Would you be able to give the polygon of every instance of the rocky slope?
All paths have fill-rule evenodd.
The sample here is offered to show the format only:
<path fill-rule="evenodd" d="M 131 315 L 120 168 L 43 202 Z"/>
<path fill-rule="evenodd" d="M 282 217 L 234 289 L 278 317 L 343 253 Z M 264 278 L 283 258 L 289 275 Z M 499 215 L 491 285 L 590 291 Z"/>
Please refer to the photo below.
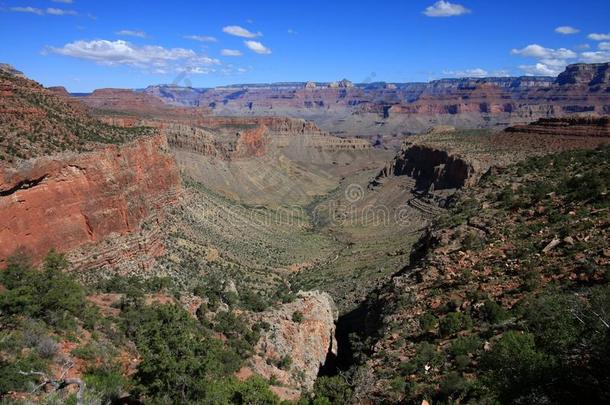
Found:
<path fill-rule="evenodd" d="M 294 301 L 283 305 L 278 309 L 263 313 L 255 318 L 270 325 L 269 329 L 263 333 L 255 348 L 255 354 L 249 361 L 249 366 L 241 370 L 240 374 L 245 375 L 254 372 L 268 379 L 272 379 L 278 382 L 278 386 L 273 388 L 280 396 L 286 399 L 298 399 L 302 393 L 311 391 L 318 374 L 320 367 L 324 365 L 330 353 L 335 355 L 337 351 L 337 343 L 335 339 L 335 322 L 337 318 L 337 311 L 332 299 L 327 293 L 313 292 L 300 292 Z"/>
<path fill-rule="evenodd" d="M 516 165 L 490 171 L 478 185 L 462 192 L 455 207 L 424 235 L 412 255 L 413 263 L 396 275 L 390 283 L 371 296 L 364 306 L 370 312 L 365 322 L 373 338 L 361 353 L 367 358 L 355 373 L 353 403 L 390 403 L 451 402 L 554 403 L 607 400 L 607 359 L 609 278 L 608 215 L 608 151 L 608 146 L 592 151 L 571 151 L 527 160 Z M 366 326 L 356 331 L 366 344 Z"/>
<path fill-rule="evenodd" d="M 160 229 L 164 207 L 175 203 L 181 191 L 181 181 L 178 169 L 164 135 L 154 135 L 150 128 L 124 128 L 107 125 L 92 117 L 88 108 L 72 98 L 62 88 L 46 89 L 5 66 L 0 71 L 0 84 L 3 94 L 0 100 L 0 154 L 5 162 L 0 165 L 0 266 L 4 267 L 9 256 L 23 250 L 36 264 L 52 249 L 69 254 L 74 269 L 106 268 L 139 271 L 150 268 L 155 258 L 164 252 Z"/>
<path fill-rule="evenodd" d="M 62 95 L 60 90 L 51 91 L 28 79 L 7 65 L 0 66 L 0 163 L 8 162 L 70 150 L 75 151 L 89 151 L 102 144 L 118 143 L 151 133 L 145 128 L 136 128 L 132 129 L 113 127 L 104 124 L 91 117 L 83 106 L 75 107 L 75 103 Z"/>

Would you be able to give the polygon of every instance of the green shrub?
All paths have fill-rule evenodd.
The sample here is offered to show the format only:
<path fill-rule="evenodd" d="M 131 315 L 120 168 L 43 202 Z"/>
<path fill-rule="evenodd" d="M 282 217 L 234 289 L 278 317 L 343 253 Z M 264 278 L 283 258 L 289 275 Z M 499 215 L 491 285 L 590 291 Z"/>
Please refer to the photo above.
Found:
<path fill-rule="evenodd" d="M 95 391 L 101 397 L 102 403 L 112 403 L 117 402 L 124 390 L 127 384 L 127 380 L 123 375 L 119 367 L 95 367 L 87 369 L 83 376 L 87 389 Z"/>
<path fill-rule="evenodd" d="M 471 359 L 469 356 L 465 355 L 458 355 L 455 359 L 455 363 L 458 370 L 462 371 L 466 369 L 471 363 Z"/>
<path fill-rule="evenodd" d="M 351 396 L 352 389 L 343 376 L 339 375 L 335 376 L 322 376 L 317 378 L 314 385 L 314 396 L 316 400 L 326 399 L 331 404 L 347 404 Z"/>
<path fill-rule="evenodd" d="M 442 336 L 447 336 L 452 335 L 458 332 L 472 327 L 472 320 L 469 315 L 457 312 L 453 312 L 448 314 L 440 320 L 439 325 L 439 330 Z"/>
<path fill-rule="evenodd" d="M 525 310 L 525 315 L 528 325 L 528 330 L 533 333 L 538 344 L 547 351 L 553 353 L 564 353 L 579 342 L 581 334 L 585 331 L 586 327 L 581 322 L 576 315 L 583 313 L 584 309 L 581 303 L 573 296 L 560 293 L 549 293 L 537 299 L 528 306 Z M 581 319 L 585 317 L 582 314 Z"/>
<path fill-rule="evenodd" d="M 448 398 L 458 396 L 468 389 L 468 385 L 467 381 L 463 378 L 461 374 L 456 372 L 449 372 L 440 383 L 439 391 L 439 395 L 443 398 Z"/>
<path fill-rule="evenodd" d="M 552 375 L 551 371 L 555 365 L 553 358 L 541 352 L 536 348 L 533 334 L 508 331 L 492 348 L 492 350 L 483 356 L 482 364 L 486 372 L 485 381 L 494 389 L 502 403 L 512 403 L 519 398 L 525 396 L 532 390 L 544 384 L 545 378 Z"/>
<path fill-rule="evenodd" d="M 472 335 L 470 336 L 461 336 L 452 341 L 450 350 L 452 355 L 455 357 L 462 355 L 466 355 L 474 353 L 480 349 L 482 345 L 482 341 L 476 336 Z"/>
<path fill-rule="evenodd" d="M 509 316 L 508 312 L 502 306 L 496 302 L 488 299 L 484 301 L 481 311 L 483 318 L 488 322 L 492 324 L 496 324 L 506 320 Z"/>
<path fill-rule="evenodd" d="M 131 310 L 123 314 L 124 331 L 136 345 L 141 357 L 141 362 L 135 375 L 136 391 L 139 395 L 162 402 L 168 400 L 182 402 L 188 402 L 204 397 L 207 391 L 207 381 L 230 375 L 239 369 L 241 362 L 237 354 L 225 348 L 219 340 L 209 338 L 198 322 L 192 318 L 185 310 L 174 305 L 161 305 L 154 307 L 146 307 L 136 310 Z"/>
<path fill-rule="evenodd" d="M 35 355 L 29 355 L 27 356 L 18 358 L 12 362 L 4 359 L 0 359 L 0 396 L 9 392 L 10 391 L 16 391 L 21 392 L 30 390 L 33 384 L 39 381 L 39 376 L 24 375 L 20 374 L 20 371 L 35 371 L 46 372 L 48 368 L 47 363 L 39 357 Z"/>
<path fill-rule="evenodd" d="M 23 315 L 42 320 L 58 329 L 73 329 L 75 325 L 75 319 L 82 315 L 83 309 L 89 306 L 86 302 L 84 288 L 63 271 L 67 268 L 68 263 L 64 256 L 51 251 L 45 259 L 42 271 L 38 271 L 31 267 L 26 259 L 19 257 L 10 258 L 6 270 L 0 272 L 0 281 L 7 289 L 0 294 L 0 311 L 6 315 Z"/>
<path fill-rule="evenodd" d="M 292 321 L 297 323 L 301 323 L 303 321 L 304 317 L 303 313 L 299 311 L 294 311 L 292 315 Z"/>
<path fill-rule="evenodd" d="M 436 316 L 435 316 L 430 312 L 425 312 L 421 317 L 420 315 L 419 322 L 420 326 L 423 332 L 428 332 L 434 329 L 438 323 L 438 320 Z"/>

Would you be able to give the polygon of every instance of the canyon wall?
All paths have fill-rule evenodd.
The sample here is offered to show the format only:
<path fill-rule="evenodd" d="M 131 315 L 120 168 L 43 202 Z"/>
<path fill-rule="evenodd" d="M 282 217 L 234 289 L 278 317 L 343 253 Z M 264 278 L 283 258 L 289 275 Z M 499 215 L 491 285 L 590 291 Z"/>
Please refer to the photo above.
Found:
<path fill-rule="evenodd" d="M 568 118 L 559 118 L 541 119 L 528 125 L 520 125 L 507 128 L 506 131 L 512 133 L 564 136 L 577 137 L 610 137 L 610 119 L 607 117 L 570 117 Z"/>
<path fill-rule="evenodd" d="M 142 138 L 120 146 L 114 145 L 103 147 L 87 153 L 67 153 L 24 161 L 14 167 L 0 167 L 0 265 L 4 265 L 8 256 L 22 249 L 31 256 L 34 262 L 39 262 L 51 248 L 65 253 L 81 249 L 79 257 L 74 257 L 77 266 L 86 267 L 87 249 L 111 237 L 125 236 L 128 244 L 153 256 L 163 253 L 162 244 L 154 234 L 140 228 L 143 222 L 158 223 L 162 208 L 176 201 L 181 191 L 181 183 L 178 169 L 164 136 Z M 105 255 L 101 254 L 88 259 L 102 264 Z M 107 256 L 117 262 L 117 250 L 112 249 Z M 125 255 L 131 249 L 123 249 Z M 137 233 L 140 237 L 132 238 Z"/>
<path fill-rule="evenodd" d="M 182 88 L 175 86 L 150 86 L 142 91 L 173 105 L 206 107 L 216 115 L 251 116 L 286 116 L 311 120 L 324 130 L 338 136 L 381 136 L 385 144 L 393 144 L 391 136 L 421 132 L 433 125 L 452 125 L 464 128 L 504 128 L 511 125 L 527 123 L 543 118 L 561 117 L 576 114 L 591 114 L 602 115 L 610 113 L 610 63 L 570 65 L 558 78 L 542 77 L 469 78 L 435 80 L 429 83 L 372 83 L 352 84 L 346 80 L 336 83 L 281 83 L 258 85 L 238 85 L 207 89 Z"/>
<path fill-rule="evenodd" d="M 407 142 L 393 160 L 381 170 L 377 177 L 376 181 L 388 176 L 400 176 L 405 175 L 415 179 L 414 190 L 419 191 L 426 191 L 452 189 L 456 189 L 475 184 L 482 173 L 480 165 L 477 161 L 463 157 L 446 150 L 438 149 L 429 145 Z"/>

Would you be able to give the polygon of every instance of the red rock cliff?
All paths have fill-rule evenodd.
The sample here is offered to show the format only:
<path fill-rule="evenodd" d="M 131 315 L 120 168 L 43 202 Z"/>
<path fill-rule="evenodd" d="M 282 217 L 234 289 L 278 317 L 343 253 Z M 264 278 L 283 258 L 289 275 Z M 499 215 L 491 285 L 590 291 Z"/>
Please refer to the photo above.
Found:
<path fill-rule="evenodd" d="M 66 252 L 99 242 L 112 235 L 128 235 L 139 229 L 142 221 L 152 216 L 157 217 L 162 207 L 175 202 L 181 190 L 181 186 L 178 168 L 169 151 L 166 139 L 163 135 L 139 139 L 121 146 L 112 145 L 81 154 L 66 154 L 29 160 L 16 167 L 0 167 L 0 267 L 5 264 L 7 257 L 19 249 L 25 248 L 36 263 L 52 248 Z"/>

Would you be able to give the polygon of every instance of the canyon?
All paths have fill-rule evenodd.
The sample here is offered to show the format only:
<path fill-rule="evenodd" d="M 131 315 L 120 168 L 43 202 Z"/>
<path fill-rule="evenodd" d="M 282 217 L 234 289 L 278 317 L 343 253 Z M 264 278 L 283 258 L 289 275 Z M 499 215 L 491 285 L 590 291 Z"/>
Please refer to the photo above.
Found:
<path fill-rule="evenodd" d="M 524 297 L 509 288 L 522 281 L 510 272 L 497 283 L 490 257 L 511 256 L 512 247 L 480 244 L 492 235 L 506 241 L 493 214 L 508 216 L 512 227 L 519 222 L 516 212 L 534 222 L 543 215 L 558 221 L 542 204 L 582 221 L 580 208 L 587 209 L 587 218 L 603 214 L 591 205 L 599 195 L 574 203 L 570 193 L 556 198 L 549 187 L 534 188 L 529 182 L 538 181 L 534 169 L 551 175 L 531 162 L 553 153 L 570 158 L 552 158 L 564 177 L 553 180 L 561 193 L 585 192 L 568 179 L 571 161 L 586 162 L 577 167 L 600 176 L 591 163 L 610 143 L 610 64 L 572 65 L 556 78 L 445 79 L 427 83 L 281 83 L 269 85 L 240 85 L 211 89 L 153 86 L 143 90 L 101 89 L 88 94 L 71 95 L 62 87 L 46 89 L 8 66 L 0 65 L 0 268 L 10 267 L 15 255 L 27 255 L 36 266 L 41 265 L 50 250 L 66 255 L 68 272 L 92 291 L 87 299 L 109 319 L 127 313 L 138 300 L 122 283 L 170 283 L 142 294 L 143 301 L 155 309 L 169 303 L 188 312 L 187 318 L 205 329 L 205 338 L 226 346 L 235 345 L 243 364 L 231 376 L 246 382 L 253 375 L 262 376 L 280 398 L 295 401 L 315 392 L 317 379 L 348 376 L 353 385 L 352 403 L 378 403 L 430 398 L 424 388 L 394 392 L 389 378 L 428 384 L 416 368 L 395 377 L 386 365 L 409 363 L 417 353 L 414 341 L 435 341 L 433 328 L 423 331 L 417 326 L 428 309 L 440 320 L 449 312 L 478 314 L 482 299 L 470 297 L 464 286 L 477 287 L 507 308 Z M 601 241 L 607 231 L 603 217 L 594 223 L 595 268 L 584 276 L 573 269 L 555 278 L 597 282 L 608 259 Z M 511 197 L 517 192 L 536 194 L 539 204 L 528 211 Z M 584 229 L 580 232 L 561 246 L 587 242 Z M 138 363 L 142 354 L 116 343 Z M 434 367 L 435 385 L 444 377 L 440 366 Z M 575 205 L 566 213 L 558 198 Z M 399 324 L 411 340 L 400 339 Z M 471 267 L 475 278 L 461 279 Z M 450 338 L 442 335 L 441 352 Z M 604 188 L 591 179 L 590 187 Z M 89 342 L 88 331 L 79 338 Z M 479 199 L 486 203 L 471 207 Z"/>
<path fill-rule="evenodd" d="M 248 84 L 206 89 L 200 89 L 168 85 L 152 86 L 139 91 L 155 96 L 171 105 L 207 107 L 216 115 L 249 116 L 286 116 L 311 120 L 321 128 L 338 136 L 374 138 L 396 148 L 401 145 L 393 139 L 401 135 L 417 133 L 437 125 L 452 125 L 464 128 L 489 128 L 502 129 L 515 124 L 526 123 L 541 118 L 562 117 L 575 114 L 607 114 L 610 110 L 610 97 L 608 91 L 610 66 L 606 64 L 572 64 L 556 78 L 546 77 L 519 77 L 443 79 L 425 83 L 369 83 L 353 84 L 346 80 L 334 83 L 284 83 L 253 85 Z"/>

